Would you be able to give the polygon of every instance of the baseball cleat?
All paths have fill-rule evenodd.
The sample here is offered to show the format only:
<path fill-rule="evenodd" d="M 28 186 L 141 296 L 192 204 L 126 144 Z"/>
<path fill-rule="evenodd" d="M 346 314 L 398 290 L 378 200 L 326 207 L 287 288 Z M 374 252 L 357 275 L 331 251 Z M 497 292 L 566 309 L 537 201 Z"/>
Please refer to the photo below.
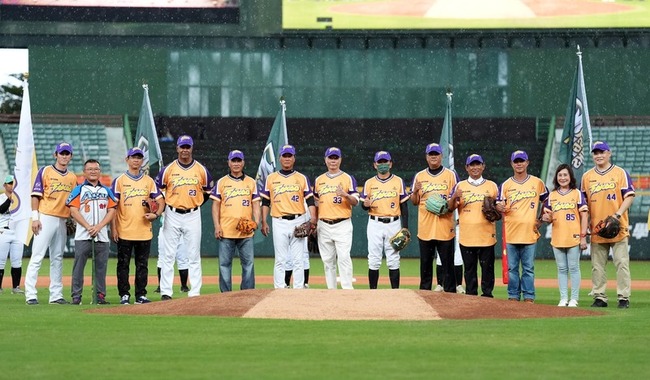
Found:
<path fill-rule="evenodd" d="M 130 296 L 125 294 L 121 298 L 120 304 L 125 305 L 131 304 L 130 303 Z"/>
<path fill-rule="evenodd" d="M 592 307 L 606 307 L 608 306 L 607 302 L 601 299 L 597 298 L 593 303 L 591 306 Z"/>
<path fill-rule="evenodd" d="M 435 289 L 432 291 L 437 292 L 443 292 L 444 290 L 444 288 L 440 285 L 436 285 Z"/>
<path fill-rule="evenodd" d="M 571 300 L 570 300 L 567 306 L 570 307 L 578 307 L 578 301 L 573 299 Z"/>
<path fill-rule="evenodd" d="M 167 295 L 162 295 L 161 297 L 161 301 L 167 301 L 172 300 L 172 297 Z"/>
<path fill-rule="evenodd" d="M 30 299 L 26 301 L 26 304 L 29 305 L 38 305 L 38 300 L 36 299 Z"/>
<path fill-rule="evenodd" d="M 621 309 L 625 309 L 629 308 L 629 300 L 625 299 L 622 299 L 618 301 L 618 308 Z"/>
<path fill-rule="evenodd" d="M 145 296 L 141 296 L 136 299 L 135 304 L 144 304 L 152 302 Z"/>
<path fill-rule="evenodd" d="M 568 305 L 568 301 L 565 299 L 561 299 L 557 306 L 560 307 L 566 307 Z"/>
<path fill-rule="evenodd" d="M 61 305 L 68 304 L 70 303 L 66 300 L 62 298 L 52 301 L 50 301 L 49 304 L 57 304 Z"/>
<path fill-rule="evenodd" d="M 180 291 L 183 292 L 189 292 L 189 288 L 186 286 L 181 286 Z"/>
<path fill-rule="evenodd" d="M 81 296 L 77 297 L 73 297 L 72 300 L 71 304 L 74 305 L 81 305 Z"/>
<path fill-rule="evenodd" d="M 97 293 L 97 304 L 104 305 L 111 304 L 105 298 L 105 294 L 101 293 Z"/>
<path fill-rule="evenodd" d="M 460 294 L 466 294 L 466 292 L 462 285 L 458 285 L 456 288 L 456 292 Z"/>

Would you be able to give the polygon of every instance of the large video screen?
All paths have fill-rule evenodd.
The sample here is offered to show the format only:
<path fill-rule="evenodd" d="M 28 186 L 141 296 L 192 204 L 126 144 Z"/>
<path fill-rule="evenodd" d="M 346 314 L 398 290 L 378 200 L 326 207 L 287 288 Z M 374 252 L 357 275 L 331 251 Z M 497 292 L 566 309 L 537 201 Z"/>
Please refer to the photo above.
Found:
<path fill-rule="evenodd" d="M 650 27 L 650 0 L 466 0 L 283 0 L 283 30 L 328 30 L 423 30 L 442 29 L 446 30 L 483 29 L 559 29 L 610 28 L 643 28 Z"/>
<path fill-rule="evenodd" d="M 239 22 L 239 8 L 240 0 L 0 0 L 0 20 L 17 21 L 29 21 L 112 22 L 154 22 L 177 23 L 203 23 L 230 24 Z"/>

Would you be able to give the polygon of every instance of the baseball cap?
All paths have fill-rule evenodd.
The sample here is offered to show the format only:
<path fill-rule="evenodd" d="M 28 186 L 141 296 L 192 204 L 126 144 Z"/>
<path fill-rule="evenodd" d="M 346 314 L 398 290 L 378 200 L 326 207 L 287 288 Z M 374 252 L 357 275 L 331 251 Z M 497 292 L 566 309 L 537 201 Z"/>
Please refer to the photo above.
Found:
<path fill-rule="evenodd" d="M 476 154 L 472 154 L 466 158 L 466 165 L 470 165 L 471 163 L 476 161 L 482 164 L 484 161 L 482 157 L 480 155 Z"/>
<path fill-rule="evenodd" d="M 70 144 L 65 142 L 60 142 L 56 147 L 55 151 L 56 153 L 60 153 L 66 151 L 70 152 L 71 154 L 73 153 L 73 149 L 71 145 Z"/>
<path fill-rule="evenodd" d="M 291 145 L 285 145 L 281 148 L 280 152 L 280 156 L 287 154 L 295 155 L 296 154 L 295 147 Z"/>
<path fill-rule="evenodd" d="M 593 144 L 591 152 L 592 150 L 592 152 L 596 150 L 606 151 L 610 151 L 610 148 L 606 142 L 602 141 L 597 141 Z"/>
<path fill-rule="evenodd" d="M 7 175 L 5 178 L 3 183 L 5 184 L 12 183 L 14 182 L 14 178 L 13 175 Z"/>
<path fill-rule="evenodd" d="M 528 156 L 526 152 L 522 150 L 516 150 L 518 151 L 514 151 L 511 156 L 511 161 L 513 161 L 513 162 L 517 159 L 521 159 L 525 161 L 528 161 Z"/>
<path fill-rule="evenodd" d="M 133 156 L 139 155 L 143 157 L 144 157 L 144 154 L 142 150 L 138 147 L 132 147 L 127 153 L 127 158 Z"/>
<path fill-rule="evenodd" d="M 341 151 L 339 148 L 335 147 L 329 147 L 325 152 L 325 157 L 334 156 L 341 157 Z"/>
<path fill-rule="evenodd" d="M 236 158 L 238 158 L 242 160 L 244 160 L 244 154 L 242 151 L 238 150 L 234 150 L 230 152 L 228 156 L 228 160 L 232 160 Z"/>
<path fill-rule="evenodd" d="M 391 157 L 390 153 L 386 151 L 378 151 L 377 153 L 376 151 L 374 158 L 374 162 L 378 162 L 380 160 L 384 159 L 390 161 L 392 160 Z"/>
<path fill-rule="evenodd" d="M 431 152 L 436 152 L 440 154 L 442 154 L 442 150 L 440 145 L 436 143 L 432 143 L 428 145 L 427 144 L 426 151 L 427 154 Z"/>
<path fill-rule="evenodd" d="M 177 140 L 177 146 L 189 145 L 190 147 L 193 146 L 193 138 L 187 135 L 181 135 Z"/>

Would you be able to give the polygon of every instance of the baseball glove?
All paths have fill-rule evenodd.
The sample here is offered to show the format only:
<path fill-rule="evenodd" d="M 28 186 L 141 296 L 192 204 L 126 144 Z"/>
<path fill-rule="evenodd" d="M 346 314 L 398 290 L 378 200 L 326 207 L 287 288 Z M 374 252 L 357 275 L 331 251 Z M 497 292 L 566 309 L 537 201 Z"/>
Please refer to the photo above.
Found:
<path fill-rule="evenodd" d="M 444 197 L 439 194 L 433 194 L 428 197 L 425 203 L 425 206 L 428 211 L 433 213 L 439 216 L 448 213 L 449 209 L 447 201 Z"/>
<path fill-rule="evenodd" d="M 76 223 L 72 218 L 68 218 L 66 221 L 66 230 L 67 236 L 71 236 L 75 235 L 76 231 Z"/>
<path fill-rule="evenodd" d="M 411 240 L 411 234 L 407 228 L 403 228 L 397 232 L 393 237 L 391 237 L 389 241 L 392 247 L 397 251 L 401 251 L 407 247 Z"/>
<path fill-rule="evenodd" d="M 594 228 L 592 233 L 606 239 L 610 239 L 615 237 L 619 234 L 621 226 L 620 225 L 620 221 L 616 218 L 612 216 L 608 216 L 605 220 L 601 220 Z"/>
<path fill-rule="evenodd" d="M 485 218 L 486 219 L 491 222 L 494 222 L 502 219 L 502 215 L 496 208 L 496 200 L 494 197 L 486 196 L 483 201 L 482 212 Z"/>
<path fill-rule="evenodd" d="M 315 231 L 315 226 L 310 223 L 312 222 L 308 221 L 296 226 L 294 230 L 294 237 L 301 238 L 307 237 L 308 236 L 313 233 L 314 229 Z"/>
<path fill-rule="evenodd" d="M 256 222 L 247 218 L 243 217 L 241 217 L 238 222 L 236 226 L 236 229 L 241 232 L 245 234 L 250 234 L 254 232 L 257 228 L 258 226 Z"/>
<path fill-rule="evenodd" d="M 157 214 L 158 208 L 158 204 L 156 200 L 149 198 L 147 198 L 142 200 L 142 204 L 145 209 L 146 214 L 147 213 L 152 213 Z"/>

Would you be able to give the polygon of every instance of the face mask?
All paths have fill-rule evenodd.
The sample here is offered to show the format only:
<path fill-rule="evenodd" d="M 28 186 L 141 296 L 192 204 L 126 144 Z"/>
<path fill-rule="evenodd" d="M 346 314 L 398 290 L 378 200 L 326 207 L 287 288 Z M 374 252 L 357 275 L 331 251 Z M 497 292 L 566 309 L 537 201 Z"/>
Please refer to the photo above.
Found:
<path fill-rule="evenodd" d="M 380 163 L 382 164 L 377 164 L 377 171 L 381 174 L 385 174 L 389 172 L 390 168 L 390 164 L 388 163 Z"/>

